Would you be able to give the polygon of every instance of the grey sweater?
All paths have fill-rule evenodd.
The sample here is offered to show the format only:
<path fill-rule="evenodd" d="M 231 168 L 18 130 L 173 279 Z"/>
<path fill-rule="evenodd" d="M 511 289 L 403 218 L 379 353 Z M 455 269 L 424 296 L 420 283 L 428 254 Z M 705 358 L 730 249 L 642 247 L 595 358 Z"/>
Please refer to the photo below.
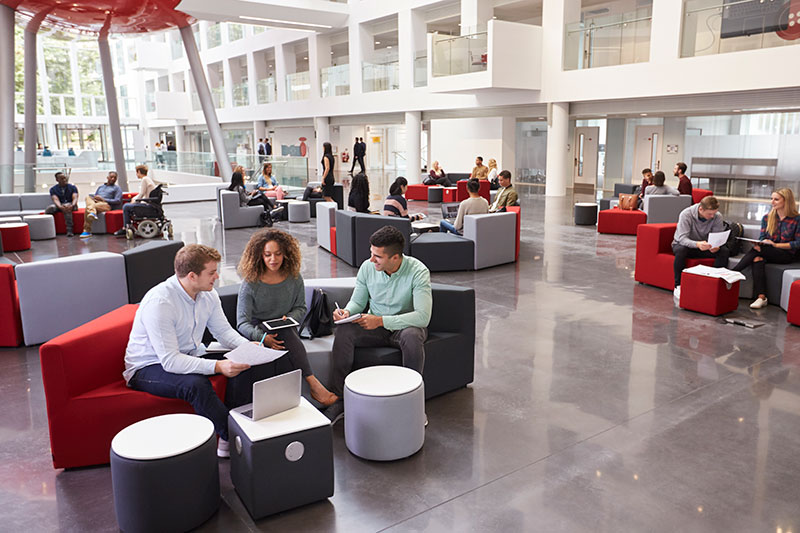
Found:
<path fill-rule="evenodd" d="M 670 186 L 666 185 L 660 187 L 653 185 L 651 185 L 645 188 L 645 196 L 660 195 L 666 195 L 679 196 L 680 194 L 678 190 Z"/>
<path fill-rule="evenodd" d="M 700 203 L 691 206 L 683 210 L 680 214 L 672 245 L 679 244 L 688 248 L 697 249 L 697 241 L 703 241 L 707 240 L 709 233 L 724 231 L 723 217 L 718 211 L 711 220 L 701 220 L 699 216 L 698 211 Z"/>
<path fill-rule="evenodd" d="M 302 275 L 296 278 L 288 277 L 283 282 L 272 285 L 258 281 L 253 283 L 243 282 L 240 288 L 237 306 L 237 330 L 245 337 L 252 340 L 260 340 L 264 332 L 256 326 L 262 321 L 279 318 L 285 315 L 292 318 L 301 323 L 306 314 L 305 291 Z"/>
<path fill-rule="evenodd" d="M 464 200 L 460 203 L 454 225 L 457 231 L 462 232 L 464 216 L 468 215 L 483 214 L 487 214 L 489 211 L 489 204 L 483 197 L 473 198 L 471 197 Z"/>

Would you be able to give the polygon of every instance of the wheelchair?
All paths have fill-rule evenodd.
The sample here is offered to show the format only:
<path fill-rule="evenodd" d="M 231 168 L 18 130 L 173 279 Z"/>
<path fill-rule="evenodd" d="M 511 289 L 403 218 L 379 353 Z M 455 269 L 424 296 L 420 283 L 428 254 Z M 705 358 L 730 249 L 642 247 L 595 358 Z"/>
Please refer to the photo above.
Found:
<path fill-rule="evenodd" d="M 162 189 L 163 184 L 160 184 L 151 192 L 150 196 L 137 202 L 131 210 L 130 217 L 130 223 L 125 227 L 127 240 L 132 240 L 137 235 L 143 238 L 149 239 L 162 235 L 166 233 L 170 239 L 173 237 L 174 230 L 171 221 L 165 217 L 161 203 L 163 195 L 169 194 Z"/>

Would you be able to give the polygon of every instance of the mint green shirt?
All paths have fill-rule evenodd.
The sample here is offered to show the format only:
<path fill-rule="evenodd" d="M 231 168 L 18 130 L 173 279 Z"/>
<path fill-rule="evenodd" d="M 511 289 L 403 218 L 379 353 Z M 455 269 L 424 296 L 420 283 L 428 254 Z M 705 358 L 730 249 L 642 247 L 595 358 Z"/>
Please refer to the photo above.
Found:
<path fill-rule="evenodd" d="M 416 258 L 403 255 L 403 260 L 398 271 L 390 276 L 383 272 L 379 272 L 369 260 L 364 261 L 359 269 L 354 290 L 350 300 L 345 308 L 352 314 L 364 312 L 369 304 L 369 313 L 383 318 L 383 327 L 388 330 L 395 331 L 411 327 L 426 328 L 429 324 L 432 311 L 432 295 L 429 269 Z"/>

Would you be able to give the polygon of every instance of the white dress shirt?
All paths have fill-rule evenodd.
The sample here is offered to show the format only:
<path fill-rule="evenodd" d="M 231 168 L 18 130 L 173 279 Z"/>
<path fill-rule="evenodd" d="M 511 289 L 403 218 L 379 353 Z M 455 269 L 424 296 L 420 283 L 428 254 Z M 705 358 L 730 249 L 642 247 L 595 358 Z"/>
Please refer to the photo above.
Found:
<path fill-rule="evenodd" d="M 127 383 L 138 370 L 144 367 L 160 363 L 166 372 L 178 374 L 198 374 L 211 375 L 215 373 L 216 360 L 202 358 L 206 348 L 201 343 L 206 326 L 222 345 L 228 348 L 234 348 L 249 341 L 240 335 L 230 325 L 223 312 L 220 299 L 216 291 L 201 291 L 193 300 L 181 285 L 175 274 L 146 293 L 136 313 L 125 356 L 124 377 Z"/>

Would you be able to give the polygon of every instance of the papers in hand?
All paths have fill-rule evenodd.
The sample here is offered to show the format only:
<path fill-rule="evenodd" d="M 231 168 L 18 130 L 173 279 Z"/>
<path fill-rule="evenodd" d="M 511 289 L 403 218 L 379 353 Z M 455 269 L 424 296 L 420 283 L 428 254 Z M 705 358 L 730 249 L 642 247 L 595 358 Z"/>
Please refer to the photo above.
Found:
<path fill-rule="evenodd" d="M 716 268 L 703 265 L 696 265 L 696 266 L 684 269 L 684 272 L 711 277 L 723 279 L 727 283 L 731 284 L 737 281 L 745 280 L 746 278 L 741 272 L 733 271 L 726 268 Z"/>
<path fill-rule="evenodd" d="M 730 234 L 730 229 L 722 232 L 715 232 L 709 233 L 707 241 L 711 246 L 712 248 L 716 248 L 726 244 L 727 241 Z"/>
<path fill-rule="evenodd" d="M 268 348 L 249 342 L 239 346 L 225 355 L 225 357 L 233 362 L 247 364 L 252 366 L 272 362 L 288 352 L 285 350 L 276 350 Z"/>
<path fill-rule="evenodd" d="M 351 315 L 346 318 L 336 321 L 334 321 L 334 324 L 338 325 L 353 322 L 361 318 L 362 314 L 360 313 L 356 313 L 358 314 Z"/>
<path fill-rule="evenodd" d="M 206 353 L 222 353 L 230 351 L 230 349 L 225 347 L 220 343 L 216 341 L 209 343 L 206 349 Z"/>

